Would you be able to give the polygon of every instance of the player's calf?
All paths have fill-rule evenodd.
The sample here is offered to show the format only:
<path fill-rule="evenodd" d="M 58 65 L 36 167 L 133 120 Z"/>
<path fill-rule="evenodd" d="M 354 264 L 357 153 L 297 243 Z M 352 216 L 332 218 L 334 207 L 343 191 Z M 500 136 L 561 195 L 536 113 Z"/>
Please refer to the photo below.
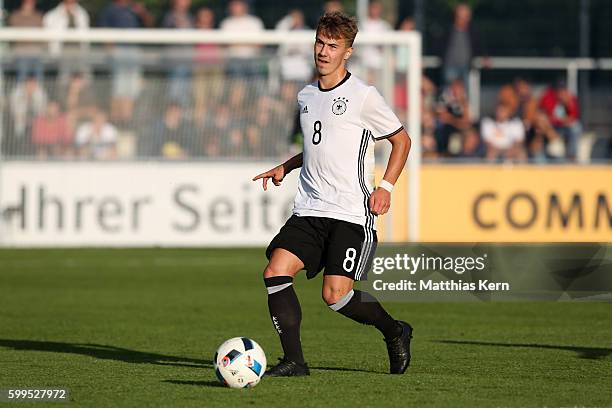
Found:
<path fill-rule="evenodd" d="M 375 326 L 384 336 L 389 356 L 390 366 L 390 373 L 395 374 L 399 374 L 405 372 L 410 362 L 410 341 L 412 337 L 412 327 L 408 324 L 404 322 L 394 320 L 385 310 L 375 297 L 366 292 L 355 290 L 351 290 L 333 304 L 328 304 L 331 309 L 353 320 L 363 324 Z"/>
<path fill-rule="evenodd" d="M 300 337 L 300 329 L 302 314 L 298 298 L 293 287 L 293 277 L 304 266 L 297 257 L 288 251 L 277 248 L 273 252 L 269 263 L 264 271 L 264 281 L 268 295 L 268 304 L 270 316 L 274 327 L 279 336 L 284 353 L 284 357 L 279 365 L 270 369 L 266 374 L 271 376 L 304 375 L 308 371 L 303 355 Z"/>
<path fill-rule="evenodd" d="M 301 364 L 305 364 L 302 350 L 300 336 L 300 329 L 302 314 L 298 298 L 293 287 L 293 278 L 290 276 L 275 276 L 263 279 L 268 293 L 268 304 L 270 316 L 274 327 L 280 337 L 285 359 Z"/>
<path fill-rule="evenodd" d="M 402 328 L 400 324 L 391 317 L 377 300 L 369 293 L 357 290 L 351 290 L 336 302 L 328 305 L 333 310 L 362 324 L 375 326 L 386 338 L 394 338 L 398 336 L 402 333 Z"/>

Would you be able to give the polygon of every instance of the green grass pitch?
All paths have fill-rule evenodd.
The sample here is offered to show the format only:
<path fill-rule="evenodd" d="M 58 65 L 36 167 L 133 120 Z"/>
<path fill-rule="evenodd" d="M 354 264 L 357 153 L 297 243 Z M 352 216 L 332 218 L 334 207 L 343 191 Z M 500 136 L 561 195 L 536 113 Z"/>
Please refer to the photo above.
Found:
<path fill-rule="evenodd" d="M 250 336 L 262 345 L 271 364 L 282 352 L 267 312 L 266 294 L 260 274 L 266 262 L 261 249 L 151 250 L 0 250 L 0 389 L 15 388 L 65 387 L 71 389 L 72 406 L 267 406 L 290 407 L 394 406 L 589 407 L 612 406 L 612 304 L 598 303 L 387 303 L 389 312 L 414 324 L 413 361 L 406 376 L 386 375 L 388 362 L 382 338 L 374 328 L 361 326 L 329 310 L 320 299 L 321 278 L 308 281 L 301 275 L 295 283 L 303 310 L 302 338 L 305 354 L 312 369 L 310 378 L 266 378 L 254 389 L 232 390 L 218 385 L 210 362 L 218 345 L 229 337 Z"/>

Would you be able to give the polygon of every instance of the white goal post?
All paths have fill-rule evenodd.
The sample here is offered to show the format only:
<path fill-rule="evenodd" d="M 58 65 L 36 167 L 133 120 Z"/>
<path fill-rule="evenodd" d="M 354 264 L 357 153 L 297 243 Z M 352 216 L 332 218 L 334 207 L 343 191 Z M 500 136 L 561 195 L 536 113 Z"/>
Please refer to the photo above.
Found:
<path fill-rule="evenodd" d="M 24 42 L 46 42 L 57 41 L 69 43 L 82 42 L 92 44 L 106 44 L 113 43 L 130 44 L 181 45 L 206 43 L 227 45 L 238 44 L 268 45 L 311 44 L 314 39 L 314 31 L 286 32 L 270 30 L 255 33 L 247 32 L 238 32 L 232 33 L 213 30 L 142 29 L 131 30 L 115 29 L 61 30 L 2 28 L 0 31 L 0 47 L 7 43 Z M 401 118 L 407 125 L 407 130 L 412 140 L 411 153 L 407 165 L 409 185 L 408 192 L 408 239 L 413 242 L 419 240 L 420 171 L 421 163 L 421 86 L 422 56 L 421 35 L 417 32 L 393 32 L 382 34 L 371 34 L 362 32 L 358 34 L 355 45 L 359 51 L 359 45 L 372 45 L 386 48 L 384 55 L 388 58 L 391 54 L 387 51 L 393 47 L 401 46 L 407 48 L 409 61 L 405 74 L 408 105 L 406 118 Z M 387 239 L 392 235 L 393 227 L 392 210 L 385 230 Z M 393 87 L 382 87 L 381 92 L 388 101 L 393 97 Z M 392 66 L 392 62 L 386 58 L 383 64 Z M 0 50 L 0 58 L 3 51 L 7 48 L 3 46 Z M 392 71 L 391 82 L 396 73 Z"/>

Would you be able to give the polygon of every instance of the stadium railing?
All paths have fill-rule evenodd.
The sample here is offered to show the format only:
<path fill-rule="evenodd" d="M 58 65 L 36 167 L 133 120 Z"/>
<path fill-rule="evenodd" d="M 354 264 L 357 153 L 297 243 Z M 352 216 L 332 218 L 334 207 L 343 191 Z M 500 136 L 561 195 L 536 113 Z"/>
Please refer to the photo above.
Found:
<path fill-rule="evenodd" d="M 94 29 L 78 31 L 54 31 L 30 29 L 3 29 L 0 33 L 0 43 L 12 42 L 13 48 L 4 46 L 2 50 L 3 79 L 2 90 L 5 101 L 18 100 L 30 91 L 39 98 L 35 111 L 25 113 L 34 116 L 40 115 L 41 105 L 49 100 L 66 99 L 73 73 L 79 70 L 67 65 L 82 65 L 89 76 L 85 86 L 93 97 L 86 103 L 107 111 L 113 125 L 142 133 L 152 126 L 151 120 L 160 118 L 163 103 L 179 104 L 184 108 L 182 113 L 194 126 L 189 130 L 197 140 L 201 133 L 211 133 L 206 127 L 205 116 L 219 117 L 215 111 L 204 112 L 208 107 L 223 108 L 231 101 L 230 115 L 241 115 L 238 127 L 253 140 L 258 138 L 254 134 L 268 131 L 267 137 L 273 137 L 273 143 L 253 148 L 246 143 L 241 146 L 202 146 L 202 140 L 194 141 L 195 157 L 270 158 L 288 150 L 293 129 L 295 92 L 312 78 L 308 72 L 300 78 L 286 72 L 292 66 L 303 61 L 288 61 L 301 52 L 309 69 L 314 32 L 289 32 L 267 31 L 255 34 L 196 30 L 126 30 Z M 29 140 L 9 141 L 12 132 L 24 133 L 23 118 L 24 113 L 11 110 L 10 103 L 4 103 L 4 156 L 32 156 L 35 152 Z M 415 50 L 418 34 L 394 34 L 383 37 L 360 35 L 357 42 L 365 45 L 372 44 L 386 55 L 392 55 L 389 47 L 403 45 Z M 19 88 L 24 78 L 24 64 L 44 66 L 45 76 L 40 90 L 28 91 Z M 396 78 L 391 66 L 385 64 L 370 79 L 378 85 L 390 101 Z M 128 158 L 155 157 L 146 141 L 131 142 L 137 146 L 120 151 Z M 231 57 L 236 44 L 260 47 L 249 60 Z M 48 53 L 44 43 L 72 43 L 70 55 Z M 113 107 L 113 99 L 133 99 L 133 116 Z M 41 44 L 40 51 L 34 55 L 21 55 L 19 46 Z M 205 55 L 196 47 L 203 45 L 220 46 L 219 55 Z M 411 118 L 403 118 L 414 127 L 412 134 L 417 137 L 419 113 L 415 108 Z M 418 75 L 414 75 L 412 93 L 411 98 L 418 98 Z M 262 117 L 256 118 L 244 113 L 259 109 L 263 111 Z M 75 51 L 74 43 L 87 44 L 87 48 Z M 249 130 L 248 126 L 259 119 L 262 125 Z M 31 69 L 26 75 L 36 80 L 35 69 Z M 211 137 L 214 145 L 222 135 Z M 420 52 L 416 52 L 415 60 L 420 60 Z M 355 70 L 363 70 L 357 61 Z M 120 45 L 110 49 L 111 44 Z"/>

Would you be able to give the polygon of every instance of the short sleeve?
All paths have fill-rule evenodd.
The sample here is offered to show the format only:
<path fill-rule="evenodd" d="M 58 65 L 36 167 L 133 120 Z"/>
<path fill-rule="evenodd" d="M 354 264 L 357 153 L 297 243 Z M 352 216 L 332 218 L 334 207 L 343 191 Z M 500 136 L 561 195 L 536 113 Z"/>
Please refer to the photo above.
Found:
<path fill-rule="evenodd" d="M 374 87 L 371 86 L 363 105 L 361 118 L 363 124 L 366 129 L 371 131 L 375 140 L 380 140 L 388 138 L 396 134 L 402 130 L 403 126 L 391 108 L 387 104 L 384 99 Z"/>

